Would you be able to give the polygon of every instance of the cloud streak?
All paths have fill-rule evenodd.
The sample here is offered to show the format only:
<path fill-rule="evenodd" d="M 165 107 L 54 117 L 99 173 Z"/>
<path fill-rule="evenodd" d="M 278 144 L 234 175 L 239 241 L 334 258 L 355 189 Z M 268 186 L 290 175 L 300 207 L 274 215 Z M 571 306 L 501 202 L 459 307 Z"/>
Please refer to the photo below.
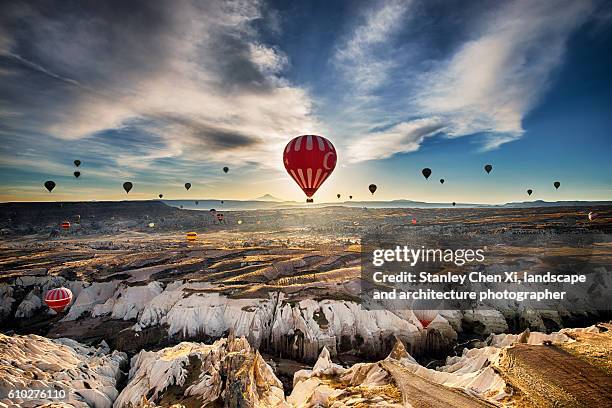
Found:
<path fill-rule="evenodd" d="M 0 20 L 8 29 L 1 37 L 0 66 L 6 66 L 12 81 L 0 88 L 0 114 L 11 131 L 46 133 L 57 139 L 81 140 L 85 147 L 96 134 L 98 143 L 114 144 L 115 131 L 126 127 L 150 136 L 157 145 L 146 152 L 123 151 L 111 158 L 127 166 L 142 168 L 156 160 L 166 158 L 215 161 L 234 160 L 237 165 L 249 161 L 269 165 L 273 156 L 289 135 L 315 129 L 317 121 L 311 113 L 311 101 L 307 92 L 283 79 L 281 73 L 289 64 L 287 56 L 278 49 L 263 43 L 250 23 L 261 17 L 261 4 L 255 0 L 240 0 L 231 2 L 147 1 L 115 4 L 92 2 L 85 7 L 61 7 L 57 10 L 49 10 L 37 3 L 16 3 L 4 6 Z"/>
<path fill-rule="evenodd" d="M 366 132 L 352 149 L 352 161 L 360 161 L 384 158 L 399 153 L 417 150 L 424 139 L 421 134 L 429 135 L 428 128 L 432 120 L 447 137 L 458 137 L 481 133 L 483 150 L 495 149 L 504 144 L 520 138 L 524 133 L 522 122 L 525 116 L 537 103 L 549 86 L 552 72 L 562 63 L 568 37 L 590 17 L 595 7 L 590 1 L 578 2 L 566 1 L 561 4 L 545 2 L 535 3 L 521 0 L 503 4 L 496 10 L 477 19 L 484 22 L 470 27 L 472 39 L 462 44 L 447 58 L 432 64 L 436 69 L 420 72 L 407 71 L 417 85 L 411 89 L 412 96 L 406 99 L 404 107 L 413 117 L 393 127 L 391 132 Z M 398 145 L 393 141 L 409 141 Z"/>

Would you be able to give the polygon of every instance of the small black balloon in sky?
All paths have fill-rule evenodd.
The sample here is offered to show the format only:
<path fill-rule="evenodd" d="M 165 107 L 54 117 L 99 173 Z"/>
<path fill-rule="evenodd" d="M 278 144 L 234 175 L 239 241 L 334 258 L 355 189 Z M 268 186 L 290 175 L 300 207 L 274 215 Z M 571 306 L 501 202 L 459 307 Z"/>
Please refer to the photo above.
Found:
<path fill-rule="evenodd" d="M 424 168 L 423 170 L 422 168 L 422 174 L 427 180 L 432 173 L 432 172 L 430 168 Z"/>
<path fill-rule="evenodd" d="M 44 183 L 45 188 L 50 192 L 55 188 L 56 184 L 54 181 L 49 180 Z"/>

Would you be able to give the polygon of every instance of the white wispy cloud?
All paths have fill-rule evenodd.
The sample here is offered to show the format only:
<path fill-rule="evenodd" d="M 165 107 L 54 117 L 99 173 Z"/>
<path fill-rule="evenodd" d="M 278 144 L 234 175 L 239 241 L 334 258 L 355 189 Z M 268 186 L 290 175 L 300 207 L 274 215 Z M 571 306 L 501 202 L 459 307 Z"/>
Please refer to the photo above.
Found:
<path fill-rule="evenodd" d="M 369 160 L 387 157 L 397 153 L 417 150 L 424 138 L 413 136 L 416 129 L 432 120 L 450 137 L 458 137 L 483 132 L 482 141 L 483 150 L 492 149 L 521 137 L 524 132 L 522 122 L 525 116 L 537 103 L 549 86 L 553 70 L 563 62 L 567 40 L 573 31 L 589 18 L 594 8 L 593 3 L 588 1 L 534 2 L 520 0 L 504 3 L 493 13 L 481 16 L 480 23 L 470 28 L 472 39 L 459 46 L 455 52 L 446 59 L 433 64 L 437 68 L 427 72 L 406 71 L 416 85 L 405 106 L 407 112 L 421 119 L 407 121 L 393 128 L 392 133 L 369 132 L 360 137 L 352 149 L 355 153 L 350 156 L 353 161 Z M 401 139 L 401 134 L 410 143 L 397 145 L 394 141 Z"/>
<path fill-rule="evenodd" d="M 256 0 L 241 0 L 229 2 L 172 2 L 166 9 L 154 10 L 156 25 L 144 20 L 142 28 L 137 23 L 123 26 L 117 22 L 110 31 L 99 15 L 49 18 L 33 9 L 27 9 L 28 18 L 32 23 L 32 39 L 39 39 L 33 61 L 12 52 L 18 42 L 3 34 L 2 48 L 28 67 L 64 84 L 51 86 L 57 93 L 29 93 L 34 100 L 25 101 L 26 109 L 32 107 L 45 114 L 36 123 L 13 120 L 10 127 L 26 126 L 31 131 L 45 132 L 56 138 L 89 141 L 92 135 L 111 129 L 138 128 L 155 138 L 155 146 L 142 148 L 135 151 L 121 150 L 110 157 L 125 166 L 141 170 L 157 159 L 178 158 L 186 160 L 243 163 L 248 161 L 268 165 L 281 165 L 277 156 L 289 136 L 314 131 L 319 125 L 312 113 L 312 101 L 307 91 L 282 79 L 282 72 L 291 63 L 280 49 L 262 43 L 251 23 L 261 17 L 261 3 Z M 151 5 L 145 3 L 139 7 L 147 12 L 164 3 Z M 24 18 L 24 9 L 19 9 L 19 17 Z M 72 39 L 67 41 L 70 31 Z"/>
<path fill-rule="evenodd" d="M 355 162 L 376 159 L 384 159 L 398 153 L 406 153 L 418 150 L 420 145 L 426 137 L 432 136 L 444 129 L 444 124 L 439 118 L 431 117 L 397 124 L 386 130 L 372 133 L 357 140 L 348 147 L 348 155 L 349 161 Z"/>
<path fill-rule="evenodd" d="M 484 148 L 494 148 L 521 136 L 524 132 L 522 121 L 549 86 L 551 73 L 563 60 L 567 40 L 570 34 L 587 19 L 593 9 L 593 4 L 588 1 L 542 2 L 516 1 L 501 8 L 482 29 L 482 33 L 478 38 L 463 45 L 439 70 L 426 74 L 422 86 L 415 99 L 421 113 L 444 116 L 448 124 L 448 135 L 459 136 L 480 132 L 490 133 Z"/>
<path fill-rule="evenodd" d="M 390 69 L 394 67 L 394 59 L 387 52 L 391 48 L 386 45 L 390 39 L 405 22 L 406 13 L 413 2 L 409 1 L 394 0 L 383 2 L 380 7 L 369 9 L 363 14 L 364 21 L 356 26 L 346 42 L 339 47 L 335 56 L 336 62 L 356 91 L 366 93 L 384 84 L 387 80 Z"/>

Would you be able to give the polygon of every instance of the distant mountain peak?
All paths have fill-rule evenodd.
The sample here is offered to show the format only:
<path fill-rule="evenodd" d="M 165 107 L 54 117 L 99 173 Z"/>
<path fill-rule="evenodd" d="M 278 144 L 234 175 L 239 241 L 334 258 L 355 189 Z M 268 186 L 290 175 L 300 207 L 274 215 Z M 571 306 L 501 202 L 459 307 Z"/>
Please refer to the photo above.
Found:
<path fill-rule="evenodd" d="M 255 199 L 253 200 L 256 201 L 268 201 L 280 202 L 284 201 L 280 199 L 271 195 L 272 194 L 266 194 L 262 196 Z"/>

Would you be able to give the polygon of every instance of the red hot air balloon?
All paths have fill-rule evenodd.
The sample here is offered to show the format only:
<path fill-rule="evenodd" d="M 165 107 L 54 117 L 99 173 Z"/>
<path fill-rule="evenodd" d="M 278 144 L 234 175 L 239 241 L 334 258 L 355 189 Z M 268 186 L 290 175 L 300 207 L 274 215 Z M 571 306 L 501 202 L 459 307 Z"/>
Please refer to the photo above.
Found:
<path fill-rule="evenodd" d="M 332 143 L 327 139 L 321 136 L 313 135 L 303 135 L 294 138 L 287 145 L 284 151 L 283 160 L 286 170 L 308 197 L 307 202 L 312 202 L 311 198 L 333 171 L 336 165 L 337 157 L 335 149 Z"/>
<path fill-rule="evenodd" d="M 71 302 L 73 297 L 72 293 L 69 288 L 61 287 L 60 288 L 52 289 L 47 292 L 45 296 L 44 300 L 48 307 L 53 310 L 57 313 L 61 313 Z"/>
<path fill-rule="evenodd" d="M 434 320 L 438 313 L 436 310 L 414 310 L 414 313 L 417 318 L 424 328 L 427 328 L 430 323 Z"/>

